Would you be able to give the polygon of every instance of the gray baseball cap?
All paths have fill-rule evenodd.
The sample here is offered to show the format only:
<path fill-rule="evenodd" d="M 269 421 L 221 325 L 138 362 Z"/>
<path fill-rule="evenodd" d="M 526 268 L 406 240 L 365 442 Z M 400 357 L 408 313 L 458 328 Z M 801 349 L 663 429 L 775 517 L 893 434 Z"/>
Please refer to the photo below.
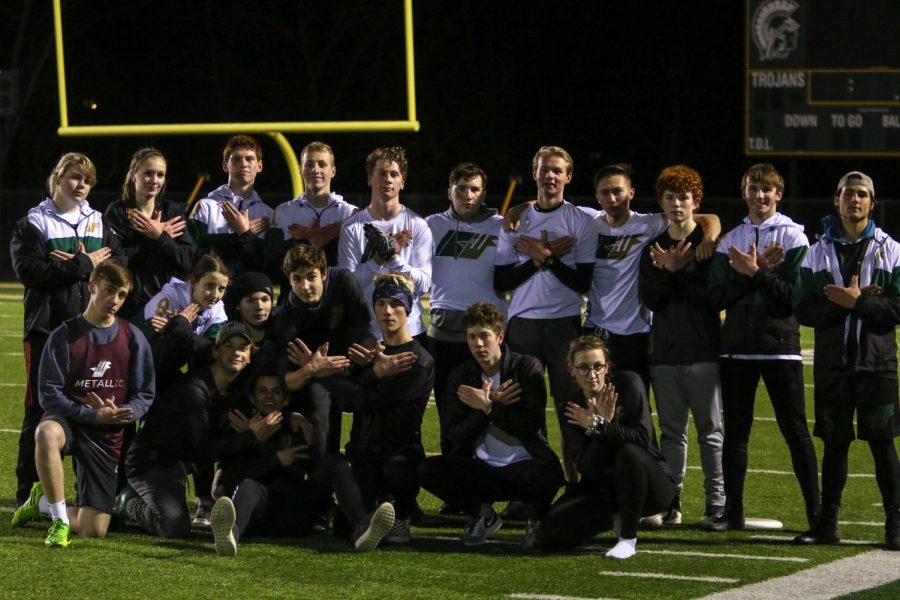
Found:
<path fill-rule="evenodd" d="M 216 336 L 215 345 L 218 346 L 224 343 L 229 339 L 236 336 L 240 336 L 252 344 L 253 341 L 245 325 L 239 322 L 232 321 L 224 324 L 218 331 Z"/>
<path fill-rule="evenodd" d="M 875 195 L 873 179 L 860 171 L 852 171 L 845 174 L 839 181 L 837 187 L 837 191 L 841 191 L 845 187 L 849 185 L 860 185 L 868 189 L 870 196 L 874 198 Z"/>

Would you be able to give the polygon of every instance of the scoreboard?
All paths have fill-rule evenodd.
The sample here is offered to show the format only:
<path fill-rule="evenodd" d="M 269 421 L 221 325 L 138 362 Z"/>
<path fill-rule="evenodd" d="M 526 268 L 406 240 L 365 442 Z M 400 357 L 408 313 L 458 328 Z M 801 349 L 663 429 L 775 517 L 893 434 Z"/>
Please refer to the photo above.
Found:
<path fill-rule="evenodd" d="M 900 36 L 895 32 L 900 20 L 900 0 L 746 0 L 745 153 L 749 155 L 872 156 L 900 156 Z"/>

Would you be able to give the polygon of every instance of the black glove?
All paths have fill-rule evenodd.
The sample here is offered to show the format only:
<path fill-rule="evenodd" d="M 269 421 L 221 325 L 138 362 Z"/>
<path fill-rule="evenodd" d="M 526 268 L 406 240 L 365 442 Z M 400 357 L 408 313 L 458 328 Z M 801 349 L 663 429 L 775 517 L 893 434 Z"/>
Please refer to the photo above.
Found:
<path fill-rule="evenodd" d="M 391 261 L 397 254 L 394 243 L 393 236 L 382 231 L 370 223 L 364 223 L 364 230 L 365 236 L 373 251 L 377 255 L 386 262 Z"/>

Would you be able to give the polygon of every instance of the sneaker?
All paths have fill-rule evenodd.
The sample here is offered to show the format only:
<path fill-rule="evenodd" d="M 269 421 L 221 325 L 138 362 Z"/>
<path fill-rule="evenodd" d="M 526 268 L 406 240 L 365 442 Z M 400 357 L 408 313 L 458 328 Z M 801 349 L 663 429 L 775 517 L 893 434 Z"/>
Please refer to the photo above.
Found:
<path fill-rule="evenodd" d="M 383 539 L 386 542 L 394 544 L 402 544 L 409 543 L 411 539 L 410 523 L 410 519 L 408 518 L 395 518 L 394 522 L 387 534 Z"/>
<path fill-rule="evenodd" d="M 236 529 L 235 525 L 236 519 L 236 514 L 234 505 L 230 498 L 226 497 L 222 497 L 217 500 L 209 514 L 209 521 L 213 534 L 216 552 L 220 556 L 227 556 L 232 557 L 236 555 L 237 546 Z"/>
<path fill-rule="evenodd" d="M 677 508 L 673 507 L 665 511 L 662 515 L 662 524 L 666 526 L 671 526 L 678 525 L 682 523 L 682 512 Z"/>
<path fill-rule="evenodd" d="M 64 522 L 60 519 L 54 519 L 51 524 L 47 537 L 44 544 L 49 547 L 67 547 L 70 543 L 70 525 Z"/>
<path fill-rule="evenodd" d="M 127 507 L 130 500 L 138 496 L 137 492 L 127 483 L 125 485 L 116 497 L 114 506 L 112 512 L 112 519 L 113 523 L 120 525 L 124 524 L 128 518 Z"/>
<path fill-rule="evenodd" d="M 642 529 L 659 529 L 663 524 L 665 513 L 658 513 L 653 515 L 642 517 L 639 522 L 639 527 Z"/>
<path fill-rule="evenodd" d="M 716 524 L 724 519 L 725 515 L 725 506 L 708 506 L 704 516 L 699 523 L 700 528 L 707 531 L 716 531 Z"/>
<path fill-rule="evenodd" d="M 490 514 L 487 518 L 482 514 L 470 520 L 468 526 L 467 530 L 461 539 L 464 544 L 470 546 L 480 545 L 484 543 L 486 539 L 500 529 L 502 525 L 502 519 L 491 507 Z"/>
<path fill-rule="evenodd" d="M 395 515 L 393 506 L 390 503 L 386 502 L 380 505 L 370 516 L 361 523 L 362 531 L 355 539 L 354 546 L 357 551 L 364 552 L 373 550 L 385 536 L 392 530 L 395 520 Z"/>
<path fill-rule="evenodd" d="M 196 513 L 192 523 L 193 526 L 198 528 L 209 529 L 211 526 L 210 516 L 212 505 L 211 499 L 205 498 L 198 498 L 195 499 Z"/>
<path fill-rule="evenodd" d="M 722 532 L 732 530 L 741 530 L 745 529 L 745 521 L 742 507 L 726 507 L 723 512 L 713 515 L 708 519 L 704 529 L 708 531 Z"/>
<path fill-rule="evenodd" d="M 13 514 L 11 522 L 12 526 L 17 527 L 22 527 L 28 522 L 42 516 L 39 510 L 39 500 L 44 493 L 41 482 L 39 481 L 34 483 L 27 499 Z"/>
<path fill-rule="evenodd" d="M 900 509 L 894 508 L 886 510 L 885 534 L 886 548 L 891 551 L 900 551 Z"/>
<path fill-rule="evenodd" d="M 532 549 L 535 547 L 537 535 L 540 525 L 540 521 L 536 519 L 528 519 L 525 528 L 523 546 L 526 549 Z"/>

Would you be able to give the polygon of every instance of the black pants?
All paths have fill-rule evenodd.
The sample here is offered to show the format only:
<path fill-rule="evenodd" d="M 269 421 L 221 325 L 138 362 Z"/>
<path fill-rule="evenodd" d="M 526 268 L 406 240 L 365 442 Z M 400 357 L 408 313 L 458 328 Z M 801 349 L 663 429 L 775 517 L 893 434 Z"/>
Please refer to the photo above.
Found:
<path fill-rule="evenodd" d="M 883 506 L 886 511 L 900 508 L 900 465 L 893 439 L 883 440 L 868 440 L 869 448 L 874 460 L 876 480 L 882 497 Z M 830 441 L 826 440 L 825 444 L 822 467 L 822 500 L 824 505 L 840 506 L 842 493 L 846 484 L 848 468 L 849 441 Z"/>
<path fill-rule="evenodd" d="M 16 470 L 17 483 L 16 496 L 17 505 L 27 501 L 32 485 L 39 480 L 35 464 L 35 433 L 44 411 L 38 402 L 39 366 L 41 357 L 47 338 L 43 336 L 33 336 L 24 342 L 23 347 L 26 375 L 26 387 L 24 401 L 24 413 L 19 440 L 19 446 Z"/>
<path fill-rule="evenodd" d="M 598 482 L 570 484 L 570 488 L 550 509 L 544 516 L 537 534 L 536 547 L 543 549 L 562 549 L 574 547 L 590 539 L 596 534 L 612 528 L 612 514 L 619 512 L 621 525 L 620 537 L 631 539 L 636 538 L 638 524 L 641 517 L 658 513 L 670 505 L 676 494 L 674 482 L 658 461 L 645 449 L 635 445 L 625 443 L 617 451 L 611 479 L 605 478 Z"/>
<path fill-rule="evenodd" d="M 743 492 L 748 460 L 748 444 L 753 421 L 753 411 L 758 381 L 762 377 L 770 397 L 779 429 L 789 448 L 793 469 L 808 508 L 820 503 L 816 456 L 806 419 L 802 367 L 801 361 L 787 360 L 758 360 L 720 359 L 720 375 L 724 420 L 723 463 L 725 492 L 728 505 L 738 508 L 743 508 Z"/>
<path fill-rule="evenodd" d="M 440 426 L 440 445 L 442 454 L 448 454 L 451 450 L 450 446 L 446 439 L 445 428 L 446 420 L 444 414 L 449 374 L 455 367 L 472 358 L 468 345 L 464 342 L 448 342 L 428 337 L 428 350 L 434 359 L 435 373 L 434 393 Z"/>
<path fill-rule="evenodd" d="M 311 445 L 312 458 L 317 462 L 329 454 L 339 453 L 340 447 L 342 413 L 326 389 L 319 384 L 313 382 L 293 398 L 291 408 L 303 414 L 313 425 L 313 439 L 308 441 Z"/>
<path fill-rule="evenodd" d="M 384 501 L 390 501 L 394 503 L 395 514 L 398 519 L 409 518 L 415 511 L 419 485 L 417 474 L 418 466 L 423 458 L 422 449 L 398 449 L 384 456 L 373 458 L 350 457 L 352 472 L 360 490 L 364 511 L 373 511 L 377 504 Z"/>
<path fill-rule="evenodd" d="M 534 503 L 538 517 L 547 510 L 563 482 L 563 474 L 558 460 L 528 459 L 503 467 L 492 466 L 482 460 L 471 457 L 447 455 L 430 457 L 423 462 L 420 468 L 420 484 L 427 490 L 450 505 L 462 508 L 470 517 L 480 514 L 481 504 L 499 501 L 517 501 Z"/>
<path fill-rule="evenodd" d="M 594 335 L 601 338 L 607 346 L 611 360 L 617 371 L 632 371 L 638 374 L 643 381 L 648 398 L 650 397 L 650 382 L 648 349 L 650 337 L 650 333 L 639 333 L 623 335 L 613 333 L 601 327 L 591 327 L 586 325 L 583 330 L 583 335 Z"/>
<path fill-rule="evenodd" d="M 128 474 L 128 483 L 138 493 L 138 497 L 132 499 L 126 506 L 128 516 L 139 523 L 144 530 L 153 535 L 164 538 L 179 538 L 189 536 L 191 531 L 191 520 L 186 501 L 187 474 L 192 470 L 192 465 L 178 461 L 166 464 L 158 465 Z"/>
<path fill-rule="evenodd" d="M 330 455 L 319 464 L 307 480 L 300 482 L 289 482 L 281 480 L 265 484 L 252 479 L 242 480 L 232 495 L 236 513 L 236 524 L 239 539 L 245 534 L 250 526 L 252 534 L 270 537 L 298 537 L 309 534 L 317 518 L 326 512 L 331 505 L 332 492 L 336 495 L 345 520 L 354 526 L 366 517 L 358 487 L 356 483 L 348 460 L 340 455 Z"/>
<path fill-rule="evenodd" d="M 554 319 L 531 319 L 514 317 L 509 320 L 506 341 L 511 350 L 516 352 L 538 358 L 547 369 L 551 393 L 560 423 L 565 423 L 564 411 L 566 402 L 575 393 L 575 384 L 567 369 L 567 355 L 570 343 L 580 334 L 580 317 L 570 317 Z"/>

